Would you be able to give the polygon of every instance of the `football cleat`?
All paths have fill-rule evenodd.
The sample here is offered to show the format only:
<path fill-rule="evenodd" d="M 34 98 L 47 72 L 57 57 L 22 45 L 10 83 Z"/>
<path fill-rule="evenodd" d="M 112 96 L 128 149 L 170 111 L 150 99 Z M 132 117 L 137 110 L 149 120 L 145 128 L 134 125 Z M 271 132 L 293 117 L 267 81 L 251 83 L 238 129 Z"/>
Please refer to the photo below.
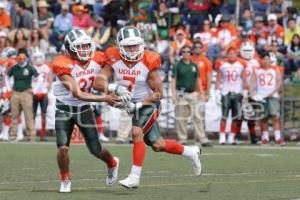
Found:
<path fill-rule="evenodd" d="M 130 174 L 129 174 L 127 178 L 124 179 L 119 181 L 119 184 L 124 187 L 128 189 L 137 189 L 139 185 L 140 179 L 141 178 L 137 175 L 132 173 Z"/>
<path fill-rule="evenodd" d="M 276 145 L 279 146 L 285 146 L 285 144 L 282 139 L 280 139 L 276 141 Z"/>
<path fill-rule="evenodd" d="M 235 136 L 233 133 L 231 133 L 228 135 L 228 139 L 227 143 L 231 145 L 236 145 Z"/>
<path fill-rule="evenodd" d="M 268 146 L 269 144 L 269 140 L 265 139 L 264 138 L 261 142 L 261 145 L 264 146 Z"/>
<path fill-rule="evenodd" d="M 120 160 L 116 157 L 114 157 L 114 159 L 116 162 L 116 166 L 112 168 L 108 168 L 107 176 L 106 181 L 106 185 L 111 186 L 117 181 L 118 177 L 119 161 Z"/>
<path fill-rule="evenodd" d="M 226 144 L 226 137 L 225 133 L 220 133 L 219 140 L 219 144 L 224 145 Z"/>
<path fill-rule="evenodd" d="M 22 134 L 21 136 L 19 133 L 16 139 L 17 142 L 20 141 L 24 140 L 24 135 Z"/>
<path fill-rule="evenodd" d="M 194 173 L 195 176 L 200 176 L 202 173 L 202 167 L 200 159 L 200 154 L 201 152 L 199 146 L 195 146 L 191 148 L 194 148 L 194 154 L 191 159 Z"/>
<path fill-rule="evenodd" d="M 61 193 L 70 193 L 71 191 L 71 181 L 69 179 L 65 179 L 67 180 L 61 181 L 60 191 L 59 189 L 60 194 Z"/>
<path fill-rule="evenodd" d="M 100 133 L 98 137 L 99 141 L 105 142 L 109 142 L 109 138 L 107 138 L 102 132 L 101 135 Z"/>

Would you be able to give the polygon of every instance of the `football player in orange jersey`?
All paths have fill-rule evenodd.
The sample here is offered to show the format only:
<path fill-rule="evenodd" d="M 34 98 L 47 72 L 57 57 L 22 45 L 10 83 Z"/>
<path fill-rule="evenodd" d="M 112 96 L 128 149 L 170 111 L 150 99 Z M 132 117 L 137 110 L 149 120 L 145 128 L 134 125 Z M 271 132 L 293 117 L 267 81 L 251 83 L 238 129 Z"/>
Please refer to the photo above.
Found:
<path fill-rule="evenodd" d="M 233 47 L 229 47 L 227 50 L 227 58 L 222 61 L 218 62 L 217 70 L 218 70 L 216 85 L 216 96 L 217 102 L 221 102 L 222 110 L 222 118 L 220 123 L 220 127 L 219 144 L 226 145 L 226 132 L 225 134 L 226 122 L 229 115 L 229 111 L 231 110 L 232 121 L 231 128 L 231 132 L 228 137 L 227 142 L 232 145 L 236 144 L 235 136 L 237 132 L 237 126 L 241 116 L 240 110 L 243 97 L 247 95 L 245 90 L 246 86 L 246 76 L 245 69 L 246 63 L 242 60 L 237 57 L 237 49 Z"/>
<path fill-rule="evenodd" d="M 256 113 L 257 117 L 260 119 L 262 135 L 262 145 L 269 145 L 268 119 L 271 118 L 272 120 L 276 145 L 285 146 L 281 135 L 280 126 L 280 113 L 279 92 L 282 85 L 282 77 L 277 69 L 273 68 L 271 62 L 271 57 L 269 53 L 264 53 L 266 54 L 261 55 L 262 62 L 261 63 L 261 68 L 255 69 L 251 77 L 250 88 L 249 93 L 250 91 L 250 97 L 254 100 L 261 105 L 262 108 L 260 113 Z"/>
<path fill-rule="evenodd" d="M 40 141 L 45 141 L 46 131 L 46 116 L 48 104 L 48 95 L 52 82 L 53 78 L 52 73 L 50 67 L 46 64 L 45 59 L 45 55 L 41 52 L 38 51 L 32 54 L 32 61 L 35 68 L 39 75 L 36 79 L 34 76 L 32 85 L 33 87 L 33 108 L 34 118 L 36 118 L 36 115 L 39 104 L 40 105 L 41 113 L 41 126 L 40 137 Z"/>
<path fill-rule="evenodd" d="M 93 111 L 89 102 L 106 102 L 111 105 L 113 105 L 119 102 L 119 98 L 112 94 L 104 96 L 95 95 L 90 92 L 93 84 L 94 78 L 100 71 L 103 61 L 103 53 L 99 52 L 95 53 L 94 42 L 83 30 L 75 29 L 66 34 L 64 41 L 64 45 L 66 50 L 66 55 L 61 55 L 55 58 L 52 63 L 52 71 L 56 74 L 57 79 L 54 85 L 54 93 L 56 97 L 56 109 L 55 120 L 56 140 L 58 149 L 57 156 L 57 160 L 60 171 L 61 183 L 59 192 L 71 192 L 71 184 L 69 170 L 69 158 L 68 154 L 71 137 L 73 131 L 74 125 L 78 126 L 85 140 L 90 153 L 107 164 L 108 171 L 106 181 L 106 185 L 112 185 L 117 181 L 119 161 L 118 158 L 112 156 L 107 150 L 102 148 L 98 138 L 98 131 Z"/>
<path fill-rule="evenodd" d="M 108 48 L 105 53 L 105 65 L 102 71 L 102 76 L 98 76 L 95 81 L 93 87 L 98 90 L 111 92 L 117 88 L 123 86 L 127 87 L 132 96 L 131 101 L 124 101 L 124 107 L 128 112 L 132 113 L 132 120 L 133 126 L 132 130 L 133 144 L 133 164 L 131 172 L 127 178 L 118 182 L 123 186 L 127 188 L 137 188 L 139 185 L 143 162 L 144 161 L 146 148 L 145 143 L 149 146 L 156 152 L 164 152 L 181 155 L 187 158 L 192 162 L 195 176 L 201 175 L 200 151 L 199 147 L 190 147 L 179 144 L 173 140 L 166 140 L 161 137 L 157 120 L 161 109 L 161 105 L 160 101 L 163 96 L 162 82 L 159 75 L 158 70 L 161 64 L 160 56 L 156 53 L 149 51 L 144 51 L 144 41 L 139 30 L 135 27 L 128 26 L 123 28 L 118 32 L 116 40 L 118 47 Z M 117 82 L 109 84 L 108 81 L 113 74 Z"/>
<path fill-rule="evenodd" d="M 254 45 L 250 42 L 245 42 L 241 44 L 240 53 L 241 58 L 245 60 L 246 64 L 245 73 L 246 71 L 246 77 L 247 89 L 249 92 L 249 88 L 251 76 L 254 70 L 260 67 L 260 63 L 258 59 L 255 56 L 255 49 Z M 243 120 L 246 120 L 247 122 L 248 127 L 250 136 L 250 140 L 251 144 L 257 144 L 256 130 L 255 127 L 255 119 L 253 118 L 255 115 L 253 108 L 251 105 L 251 100 L 249 103 L 249 99 L 247 94 L 247 98 L 243 98 L 242 105 L 242 110 Z M 241 137 L 241 134 L 242 120 L 238 120 L 238 126 L 237 137 Z"/>

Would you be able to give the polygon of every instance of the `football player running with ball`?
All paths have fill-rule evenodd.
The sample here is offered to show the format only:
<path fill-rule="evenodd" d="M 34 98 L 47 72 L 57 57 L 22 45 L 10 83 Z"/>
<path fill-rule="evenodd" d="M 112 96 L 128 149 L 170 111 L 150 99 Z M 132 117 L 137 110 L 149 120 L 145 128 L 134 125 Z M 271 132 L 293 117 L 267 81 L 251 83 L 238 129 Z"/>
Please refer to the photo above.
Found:
<path fill-rule="evenodd" d="M 120 98 L 113 94 L 104 96 L 95 95 L 90 93 L 93 83 L 94 78 L 100 71 L 103 60 L 103 53 L 95 53 L 95 45 L 91 38 L 83 30 L 77 29 L 73 29 L 65 36 L 64 43 L 67 55 L 62 55 L 55 58 L 52 64 L 53 71 L 57 77 L 54 87 L 54 93 L 57 99 L 56 104 L 55 125 L 57 148 L 58 146 L 57 159 L 58 165 L 60 170 L 61 184 L 59 192 L 71 192 L 71 184 L 69 170 L 69 156 L 68 154 L 71 136 L 73 131 L 74 125 L 77 125 L 84 138 L 90 153 L 107 164 L 108 172 L 106 180 L 106 185 L 112 185 L 117 181 L 119 161 L 118 158 L 114 157 L 106 150 L 102 148 L 98 138 L 98 133 L 95 119 L 93 111 L 90 106 L 90 102 L 106 102 L 111 105 L 117 104 Z"/>
<path fill-rule="evenodd" d="M 128 26 L 123 28 L 118 32 L 116 42 L 118 47 L 108 48 L 105 53 L 105 65 L 102 71 L 102 75 L 96 78 L 93 86 L 96 90 L 112 92 L 118 92 L 122 86 L 127 88 L 131 95 L 131 101 L 123 101 L 123 106 L 128 112 L 132 114 L 132 122 L 133 126 L 132 130 L 133 144 L 133 164 L 129 176 L 123 180 L 118 182 L 123 186 L 130 189 L 139 187 L 141 171 L 145 156 L 146 147 L 145 143 L 149 146 L 156 152 L 163 152 L 181 155 L 189 159 L 192 163 L 195 176 L 201 175 L 200 151 L 199 147 L 190 147 L 179 144 L 173 140 L 168 140 L 161 137 L 157 120 L 161 110 L 161 105 L 160 101 L 163 96 L 162 82 L 158 72 L 161 62 L 159 54 L 149 51 L 144 50 L 144 41 L 139 30 L 134 27 Z M 115 78 L 116 82 L 109 84 L 108 81 L 112 74 Z"/>

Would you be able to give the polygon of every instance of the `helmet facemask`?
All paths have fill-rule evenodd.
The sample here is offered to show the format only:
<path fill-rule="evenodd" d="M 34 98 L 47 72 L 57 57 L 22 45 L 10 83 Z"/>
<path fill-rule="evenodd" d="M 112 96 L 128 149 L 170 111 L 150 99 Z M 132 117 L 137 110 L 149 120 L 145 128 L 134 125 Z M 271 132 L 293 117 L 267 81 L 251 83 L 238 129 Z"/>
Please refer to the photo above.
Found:
<path fill-rule="evenodd" d="M 94 56 L 95 49 L 95 45 L 91 37 L 86 34 L 83 30 L 79 29 L 74 29 L 67 34 L 65 38 L 65 48 L 67 53 L 72 57 L 82 62 L 86 62 Z"/>
<path fill-rule="evenodd" d="M 144 52 L 144 42 L 142 41 L 138 42 L 135 42 L 135 44 L 119 44 L 120 54 L 122 58 L 128 61 L 133 62 L 139 61 L 142 57 Z"/>
<path fill-rule="evenodd" d="M 85 39 L 87 40 L 81 40 L 77 42 L 78 41 L 73 42 L 70 46 L 70 50 L 74 52 L 76 54 L 76 58 L 81 61 L 87 61 L 93 57 L 95 50 L 95 46 L 92 40 L 88 38 Z"/>
<path fill-rule="evenodd" d="M 120 56 L 127 61 L 131 62 L 135 62 L 140 60 L 142 58 L 144 51 L 144 40 L 139 30 L 135 27 L 124 27 L 118 32 L 116 42 L 117 46 L 118 44 Z"/>

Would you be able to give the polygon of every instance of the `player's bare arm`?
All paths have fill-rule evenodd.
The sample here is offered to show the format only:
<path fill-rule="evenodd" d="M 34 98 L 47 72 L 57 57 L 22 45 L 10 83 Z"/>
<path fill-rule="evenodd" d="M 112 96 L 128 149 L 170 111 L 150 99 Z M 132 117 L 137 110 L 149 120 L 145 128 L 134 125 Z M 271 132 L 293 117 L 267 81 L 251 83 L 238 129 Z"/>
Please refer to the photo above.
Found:
<path fill-rule="evenodd" d="M 248 89 L 247 80 L 246 70 L 244 69 L 241 75 L 242 80 L 243 90 L 244 90 Z"/>
<path fill-rule="evenodd" d="M 276 86 L 274 90 L 269 94 L 269 97 L 272 97 L 275 93 L 279 92 L 282 86 L 282 77 L 278 71 L 276 69 Z"/>
<path fill-rule="evenodd" d="M 71 91 L 73 96 L 79 99 L 84 101 L 97 102 L 106 102 L 110 105 L 114 105 L 118 103 L 119 102 L 119 98 L 113 95 L 109 95 L 103 96 L 96 95 L 86 92 L 82 91 L 79 86 L 73 78 L 69 75 L 63 75 L 58 77 L 60 80 L 66 88 Z"/>
<path fill-rule="evenodd" d="M 144 105 L 150 104 L 157 101 L 161 100 L 163 96 L 163 92 L 162 83 L 160 76 L 157 70 L 153 70 L 155 71 L 151 71 L 148 76 L 148 80 L 147 80 L 149 85 L 153 92 L 152 95 L 151 95 L 144 99 L 143 104 Z"/>
<path fill-rule="evenodd" d="M 254 89 L 256 85 L 256 76 L 254 71 L 251 76 L 249 88 L 249 93 L 250 97 L 253 97 L 254 95 Z"/>
<path fill-rule="evenodd" d="M 176 103 L 177 98 L 176 83 L 176 78 L 172 78 L 171 83 L 172 97 L 173 104 L 174 103 Z"/>
<path fill-rule="evenodd" d="M 100 74 L 96 76 L 94 81 L 93 84 L 93 88 L 101 92 L 106 92 L 109 90 L 107 90 L 109 82 L 109 78 L 112 76 L 113 70 L 110 66 L 106 65 L 102 68 L 102 69 Z"/>

